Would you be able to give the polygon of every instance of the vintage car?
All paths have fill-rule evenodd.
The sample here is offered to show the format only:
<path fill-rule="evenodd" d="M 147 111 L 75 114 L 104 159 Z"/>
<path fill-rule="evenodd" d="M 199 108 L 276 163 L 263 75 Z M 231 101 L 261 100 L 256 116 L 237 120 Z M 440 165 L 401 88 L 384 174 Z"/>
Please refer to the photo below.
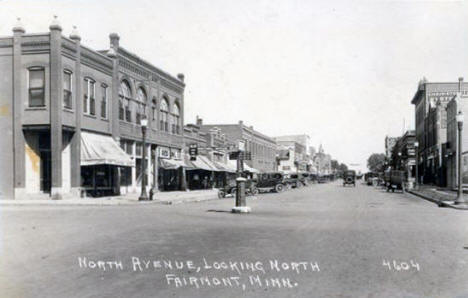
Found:
<path fill-rule="evenodd" d="M 356 184 L 356 172 L 353 170 L 348 170 L 344 172 L 343 179 L 343 186 L 345 186 L 349 184 L 352 184 L 355 188 Z"/>
<path fill-rule="evenodd" d="M 387 186 L 387 192 L 390 191 L 394 192 L 396 190 L 401 190 L 403 193 L 405 190 L 406 176 L 406 172 L 404 171 L 396 170 L 392 170 L 387 173 L 390 173 L 388 174 L 389 180 L 386 186 Z"/>
<path fill-rule="evenodd" d="M 295 174 L 290 174 L 286 175 L 286 180 L 288 184 L 291 188 L 300 188 L 303 186 L 309 185 L 308 184 L 308 180 L 306 176 L 302 173 L 293 173 Z"/>
<path fill-rule="evenodd" d="M 259 191 L 265 192 L 270 191 L 281 192 L 288 188 L 288 182 L 286 178 L 282 173 L 278 172 L 273 172 L 271 173 L 264 173 L 258 174 L 257 179 L 257 184 L 256 186 Z"/>
<path fill-rule="evenodd" d="M 320 183 L 327 183 L 329 180 L 328 176 L 324 175 L 319 175 L 317 178 L 317 182 Z"/>
<path fill-rule="evenodd" d="M 218 190 L 218 198 L 224 198 L 228 195 L 232 195 L 232 197 L 236 197 L 237 187 L 236 180 L 234 179 L 230 179 L 226 184 L 226 185 Z M 255 181 L 251 179 L 247 179 L 245 187 L 245 192 L 247 196 L 253 195 L 257 195 L 259 191 L 258 190 L 256 186 L 256 181 Z"/>

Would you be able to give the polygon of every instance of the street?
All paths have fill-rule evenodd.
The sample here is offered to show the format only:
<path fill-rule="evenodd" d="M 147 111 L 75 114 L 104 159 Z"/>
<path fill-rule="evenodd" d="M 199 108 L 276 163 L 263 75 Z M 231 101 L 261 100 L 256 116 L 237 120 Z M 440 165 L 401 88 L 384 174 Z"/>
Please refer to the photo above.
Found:
<path fill-rule="evenodd" d="M 343 187 L 340 180 L 327 184 L 318 184 L 277 194 L 259 194 L 256 199 L 247 198 L 247 205 L 252 208 L 252 213 L 239 215 L 229 213 L 234 203 L 234 198 L 174 205 L 147 204 L 123 206 L 1 206 L 0 297 L 468 297 L 468 215 L 465 211 L 443 208 L 409 194 L 388 193 L 381 189 L 357 183 L 356 187 Z"/>

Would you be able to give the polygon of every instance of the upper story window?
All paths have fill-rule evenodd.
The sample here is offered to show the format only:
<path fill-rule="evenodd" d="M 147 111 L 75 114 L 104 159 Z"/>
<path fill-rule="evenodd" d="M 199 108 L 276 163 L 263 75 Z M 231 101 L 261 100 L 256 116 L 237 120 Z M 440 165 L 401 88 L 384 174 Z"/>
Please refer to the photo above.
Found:
<path fill-rule="evenodd" d="M 108 90 L 108 86 L 104 84 L 102 84 L 101 87 L 101 118 L 106 119 L 107 119 L 107 115 L 108 103 L 107 105 L 108 97 L 108 93 L 107 95 Z"/>
<path fill-rule="evenodd" d="M 45 106 L 45 71 L 43 67 L 33 67 L 29 69 L 29 83 L 28 87 L 29 91 L 29 107 L 41 107 Z"/>
<path fill-rule="evenodd" d="M 123 80 L 120 85 L 119 90 L 119 119 L 121 120 L 125 120 L 129 122 L 131 122 L 130 100 L 131 98 L 131 91 L 129 83 L 125 80 Z"/>
<path fill-rule="evenodd" d="M 168 132 L 169 131 L 168 124 L 168 119 L 169 107 L 168 103 L 167 98 L 163 98 L 160 105 L 160 130 Z"/>
<path fill-rule="evenodd" d="M 142 116 L 145 114 L 147 98 L 146 93 L 143 88 L 139 88 L 137 91 L 137 97 L 136 116 L 136 123 L 139 124 L 141 123 Z"/>
<path fill-rule="evenodd" d="M 90 78 L 86 78 L 84 79 L 83 90 L 84 97 L 83 100 L 83 112 L 84 114 L 95 115 L 95 81 Z"/>
<path fill-rule="evenodd" d="M 172 117 L 173 115 L 172 132 L 174 134 L 180 134 L 180 111 L 179 107 L 177 103 L 176 102 L 173 106 L 173 110 Z"/>
<path fill-rule="evenodd" d="M 157 102 L 156 98 L 153 98 L 152 101 L 152 120 L 154 121 L 156 120 L 157 106 Z"/>
<path fill-rule="evenodd" d="M 72 97 L 72 72 L 67 70 L 64 70 L 63 77 L 63 104 L 64 108 L 71 109 L 73 108 Z"/>

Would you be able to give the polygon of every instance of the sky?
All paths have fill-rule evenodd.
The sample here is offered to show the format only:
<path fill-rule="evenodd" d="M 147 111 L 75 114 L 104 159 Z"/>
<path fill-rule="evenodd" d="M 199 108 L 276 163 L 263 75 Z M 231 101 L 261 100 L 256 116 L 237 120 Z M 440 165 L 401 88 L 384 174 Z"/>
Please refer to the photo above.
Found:
<path fill-rule="evenodd" d="M 271 137 L 290 134 L 308 134 L 316 149 L 321 143 L 326 152 L 339 161 L 365 170 L 367 158 L 373 153 L 384 153 L 384 136 L 400 136 L 405 129 L 414 129 L 414 106 L 410 103 L 420 79 L 426 77 L 429 81 L 440 82 L 458 81 L 458 77 L 468 78 L 468 1 L 385 1 L 235 0 L 167 0 L 41 1 L 0 0 L 0 35 L 11 35 L 16 18 L 20 16 L 27 33 L 47 32 L 54 15 L 58 16 L 64 35 L 68 36 L 75 24 L 81 35 L 83 44 L 97 50 L 109 48 L 109 33 L 118 32 L 122 46 L 172 75 L 185 73 L 185 123 L 194 123 L 197 115 L 207 124 L 236 123 L 240 121 Z"/>

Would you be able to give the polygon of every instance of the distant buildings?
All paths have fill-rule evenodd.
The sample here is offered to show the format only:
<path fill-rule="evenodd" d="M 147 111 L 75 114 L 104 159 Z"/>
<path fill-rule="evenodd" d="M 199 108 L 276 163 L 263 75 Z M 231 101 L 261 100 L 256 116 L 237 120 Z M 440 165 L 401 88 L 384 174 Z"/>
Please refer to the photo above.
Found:
<path fill-rule="evenodd" d="M 392 137 L 386 136 L 385 139 L 385 154 L 388 160 L 391 158 L 392 151 L 398 139 L 398 137 Z"/>
<path fill-rule="evenodd" d="M 245 150 L 251 152 L 252 160 L 246 160 L 245 162 L 248 166 L 263 172 L 269 172 L 276 171 L 277 169 L 276 153 L 277 147 L 276 143 L 274 139 L 261 133 L 253 128 L 253 126 L 248 126 L 244 125 L 243 121 L 239 121 L 238 124 L 203 124 L 202 119 L 198 119 L 197 124 L 202 131 L 206 132 L 212 129 L 219 129 L 226 135 L 227 139 L 235 144 L 242 140 L 245 144 Z"/>
<path fill-rule="evenodd" d="M 274 138 L 278 146 L 278 169 L 286 173 L 302 172 L 306 171 L 310 171 L 311 167 L 310 156 L 308 153 L 308 150 L 310 141 L 308 135 L 292 135 L 290 136 L 282 136 Z"/>
<path fill-rule="evenodd" d="M 397 140 L 393 147 L 391 157 L 391 164 L 394 169 L 401 170 L 405 171 L 409 182 L 412 186 L 415 181 L 416 170 L 415 139 L 415 130 L 408 130 L 401 137 L 397 138 Z"/>

